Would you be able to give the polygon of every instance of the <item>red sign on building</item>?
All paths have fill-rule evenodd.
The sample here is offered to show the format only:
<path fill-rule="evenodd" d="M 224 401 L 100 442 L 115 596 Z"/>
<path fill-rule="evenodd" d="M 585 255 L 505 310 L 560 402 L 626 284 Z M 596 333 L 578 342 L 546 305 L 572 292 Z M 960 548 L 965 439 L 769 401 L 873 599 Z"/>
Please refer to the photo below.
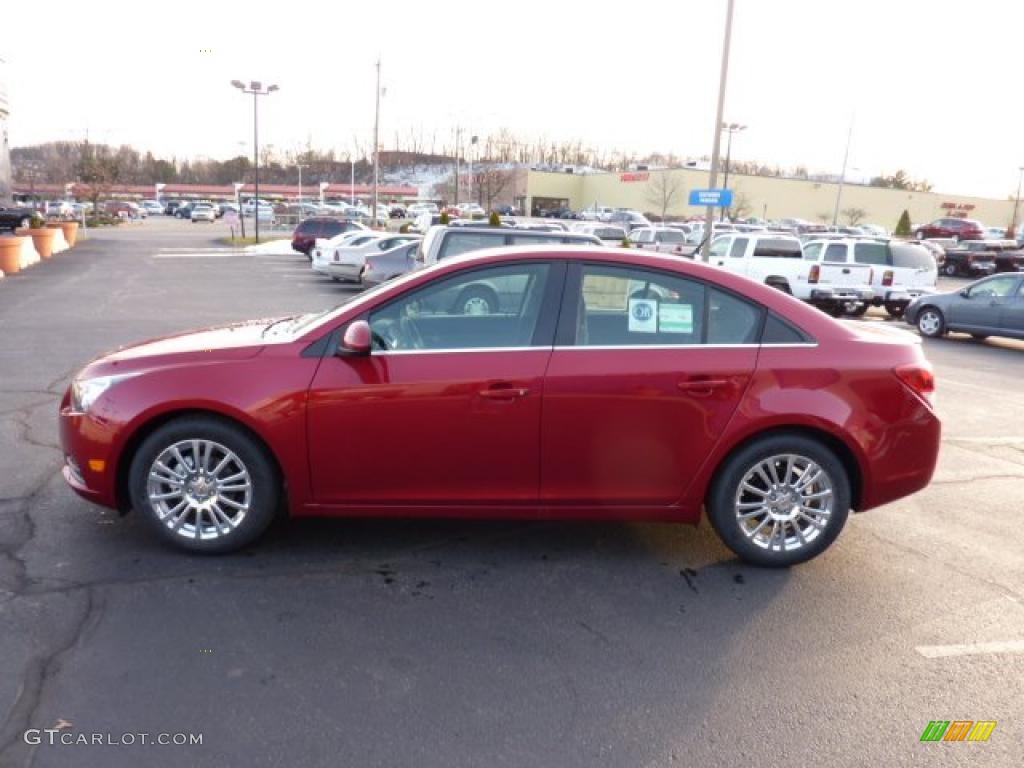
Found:
<path fill-rule="evenodd" d="M 649 178 L 649 172 L 628 172 L 620 174 L 620 181 L 625 182 L 634 182 L 647 181 Z"/>

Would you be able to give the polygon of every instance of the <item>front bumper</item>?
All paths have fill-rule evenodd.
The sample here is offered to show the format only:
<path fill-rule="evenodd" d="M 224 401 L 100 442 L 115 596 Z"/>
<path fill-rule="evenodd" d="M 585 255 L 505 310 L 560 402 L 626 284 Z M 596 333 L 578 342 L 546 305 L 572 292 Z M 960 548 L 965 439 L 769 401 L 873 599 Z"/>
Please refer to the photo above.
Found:
<path fill-rule="evenodd" d="M 65 462 L 62 473 L 65 480 L 75 493 L 91 502 L 112 508 L 117 508 L 116 487 L 116 458 L 113 439 L 115 432 L 114 425 L 94 418 L 88 414 L 73 412 L 70 407 L 70 394 L 66 393 L 61 406 L 59 416 L 59 433 L 60 443 Z"/>

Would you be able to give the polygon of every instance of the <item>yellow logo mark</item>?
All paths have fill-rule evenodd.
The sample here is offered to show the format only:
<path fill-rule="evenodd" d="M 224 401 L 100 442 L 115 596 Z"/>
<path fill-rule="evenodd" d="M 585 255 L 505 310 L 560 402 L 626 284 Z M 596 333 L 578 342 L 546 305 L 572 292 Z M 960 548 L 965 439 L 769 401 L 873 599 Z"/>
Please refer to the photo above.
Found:
<path fill-rule="evenodd" d="M 973 729 L 968 737 L 968 741 L 987 741 L 996 725 L 996 721 L 977 721 Z"/>

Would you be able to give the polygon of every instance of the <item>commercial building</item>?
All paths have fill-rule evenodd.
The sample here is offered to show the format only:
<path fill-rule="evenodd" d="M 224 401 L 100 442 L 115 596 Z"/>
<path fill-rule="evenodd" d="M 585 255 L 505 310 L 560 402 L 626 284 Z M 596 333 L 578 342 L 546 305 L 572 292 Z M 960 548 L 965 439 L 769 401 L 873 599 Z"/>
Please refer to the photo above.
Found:
<path fill-rule="evenodd" d="M 596 205 L 633 209 L 660 215 L 663 198 L 668 201 L 666 213 L 669 217 L 703 216 L 704 208 L 688 206 L 689 191 L 708 187 L 708 171 L 688 169 L 585 173 L 528 171 L 526 211 L 537 214 L 540 210 L 566 206 L 576 210 Z M 907 209 L 914 226 L 949 216 L 978 219 L 990 226 L 1009 226 L 1015 201 L 931 192 L 918 192 L 850 184 L 844 184 L 841 195 L 839 222 L 847 223 L 843 210 L 859 209 L 865 213 L 861 221 L 894 229 L 903 211 Z M 792 218 L 831 223 L 839 189 L 839 183 L 790 178 L 731 174 L 728 183 L 742 209 L 737 216 L 769 219 Z"/>

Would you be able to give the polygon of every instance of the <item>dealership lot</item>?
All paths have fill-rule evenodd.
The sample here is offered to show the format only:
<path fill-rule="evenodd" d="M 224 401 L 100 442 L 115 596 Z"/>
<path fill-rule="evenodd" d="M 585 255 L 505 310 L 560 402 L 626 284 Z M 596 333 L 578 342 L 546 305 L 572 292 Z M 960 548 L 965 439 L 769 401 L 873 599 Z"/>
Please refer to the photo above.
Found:
<path fill-rule="evenodd" d="M 976 764 L 1012 765 L 1024 734 L 1024 706 L 1013 684 L 1024 672 L 1024 653 L 998 652 L 1024 643 L 1024 564 L 1019 547 L 1020 483 L 1024 478 L 1024 343 L 956 337 L 925 342 L 937 374 L 945 443 L 932 487 L 904 501 L 855 517 L 826 556 L 790 571 L 771 572 L 739 564 L 706 527 L 628 524 L 306 520 L 281 523 L 261 543 L 237 556 L 198 559 L 165 549 L 131 515 L 121 518 L 80 501 L 63 485 L 55 434 L 57 401 L 75 370 L 101 352 L 142 338 L 227 321 L 328 308 L 352 291 L 313 273 L 302 255 L 239 255 L 214 241 L 223 228 L 156 219 L 93 235 L 75 251 L 0 284 L 0 625 L 0 705 L 7 714 L 0 737 L 0 765 L 224 765 L 228 756 L 250 765 L 766 765 L 940 765 Z M 28 746 L 24 730 L 57 726 L 84 733 L 203 733 L 203 746 Z M 920 744 L 918 739 L 930 720 L 996 720 L 997 728 L 985 744 Z"/>

